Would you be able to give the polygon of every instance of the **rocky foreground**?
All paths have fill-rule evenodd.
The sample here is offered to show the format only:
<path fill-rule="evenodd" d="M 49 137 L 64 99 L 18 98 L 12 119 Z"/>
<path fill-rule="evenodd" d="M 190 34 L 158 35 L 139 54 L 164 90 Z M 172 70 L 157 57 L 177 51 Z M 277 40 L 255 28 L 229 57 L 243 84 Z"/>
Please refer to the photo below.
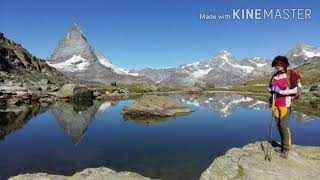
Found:
<path fill-rule="evenodd" d="M 284 159 L 279 156 L 279 154 L 272 150 L 272 157 L 271 161 L 265 160 L 265 156 L 268 142 L 264 141 L 246 145 L 242 148 L 233 148 L 227 151 L 226 154 L 215 159 L 213 163 L 201 175 L 200 180 L 212 180 L 247 179 L 283 179 L 284 177 L 289 180 L 294 179 L 308 180 L 319 179 L 320 175 L 320 147 L 303 146 L 293 145 L 289 155 L 288 159 Z M 116 172 L 110 169 L 103 167 L 98 168 L 89 168 L 70 176 L 52 175 L 44 173 L 26 174 L 15 176 L 10 178 L 11 180 L 22 179 L 20 180 L 43 179 L 53 180 L 74 179 L 94 179 L 123 180 L 144 180 L 151 179 L 138 174 L 126 171 L 122 172 Z"/>
<path fill-rule="evenodd" d="M 226 154 L 220 157 L 216 158 L 209 168 L 202 173 L 200 180 L 227 179 L 295 179 L 295 180 L 299 179 L 303 180 L 310 179 L 319 179 L 320 175 L 320 147 L 303 146 L 293 145 L 289 155 L 288 159 L 282 159 L 272 148 L 271 161 L 265 160 L 265 154 L 269 143 L 264 141 L 246 145 L 242 148 L 233 148 L 227 151 Z"/>
<path fill-rule="evenodd" d="M 20 175 L 9 178 L 9 180 L 32 180 L 36 179 L 49 180 L 60 180 L 71 179 L 82 180 L 86 179 L 99 180 L 103 179 L 108 180 L 150 180 L 150 178 L 145 177 L 136 173 L 128 172 L 129 171 L 117 172 L 112 170 L 108 168 L 102 167 L 98 168 L 89 168 L 77 173 L 76 173 L 72 176 L 51 175 L 46 173 L 42 173 L 28 174 Z"/>

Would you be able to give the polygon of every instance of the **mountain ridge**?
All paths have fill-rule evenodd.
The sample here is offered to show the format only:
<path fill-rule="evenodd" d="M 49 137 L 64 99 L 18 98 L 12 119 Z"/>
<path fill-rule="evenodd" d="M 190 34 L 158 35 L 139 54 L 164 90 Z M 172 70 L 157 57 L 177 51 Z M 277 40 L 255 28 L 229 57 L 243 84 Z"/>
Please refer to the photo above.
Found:
<path fill-rule="evenodd" d="M 177 67 L 175 72 L 171 72 L 170 76 L 157 82 L 167 84 L 193 85 L 197 83 L 215 86 L 224 86 L 233 85 L 240 82 L 251 80 L 268 75 L 272 74 L 273 70 L 271 66 L 271 59 L 260 57 L 244 58 L 240 60 L 235 59 L 231 53 L 225 50 L 221 50 L 216 55 L 205 60 L 198 61 L 188 64 L 183 64 Z M 298 43 L 297 45 L 290 49 L 282 55 L 288 56 L 291 67 L 298 67 L 304 64 L 315 62 L 316 57 L 320 57 L 320 48 Z M 148 72 L 150 73 L 145 75 L 151 79 L 154 79 L 153 74 L 157 73 L 160 71 L 166 71 L 165 67 L 161 69 L 153 69 L 153 72 Z M 139 70 L 134 72 L 139 74 Z M 144 69 L 141 70 L 143 73 Z"/>

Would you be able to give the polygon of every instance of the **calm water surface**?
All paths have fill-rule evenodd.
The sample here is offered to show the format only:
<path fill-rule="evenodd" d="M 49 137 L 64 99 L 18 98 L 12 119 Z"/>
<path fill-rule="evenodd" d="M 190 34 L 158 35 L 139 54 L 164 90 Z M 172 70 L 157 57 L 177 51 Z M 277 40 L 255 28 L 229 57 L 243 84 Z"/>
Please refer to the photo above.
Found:
<path fill-rule="evenodd" d="M 50 106 L 35 105 L 30 107 L 24 106 L 0 110 L 0 179 L 6 179 L 11 176 L 21 173 L 44 172 L 55 174 L 71 175 L 80 170 L 90 167 L 104 166 L 119 171 L 129 171 L 136 172 L 148 177 L 179 180 L 198 179 L 203 171 L 208 167 L 215 158 L 222 155 L 229 149 L 233 147 L 239 147 L 255 141 L 268 139 L 268 129 L 270 124 L 271 114 L 270 109 L 266 103 L 236 94 L 217 94 L 205 97 L 173 95 L 177 101 L 195 110 L 191 115 L 181 116 L 171 119 L 157 119 L 137 120 L 123 119 L 121 112 L 126 105 L 132 104 L 135 100 L 128 100 L 117 102 L 104 102 L 98 101 L 76 104 L 64 103 L 60 102 Z M 316 117 L 310 117 L 304 114 L 296 112 L 292 116 L 290 121 L 293 143 L 303 145 L 320 145 L 320 120 Z M 274 140 L 280 140 L 274 125 Z"/>

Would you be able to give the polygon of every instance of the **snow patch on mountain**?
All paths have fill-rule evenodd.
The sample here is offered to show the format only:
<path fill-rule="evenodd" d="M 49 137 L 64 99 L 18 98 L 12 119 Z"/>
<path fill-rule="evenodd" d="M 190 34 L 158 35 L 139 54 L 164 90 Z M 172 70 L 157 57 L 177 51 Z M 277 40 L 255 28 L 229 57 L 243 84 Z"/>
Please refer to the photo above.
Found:
<path fill-rule="evenodd" d="M 69 59 L 60 63 L 53 64 L 49 62 L 47 63 L 51 66 L 55 68 L 60 70 L 73 72 L 78 71 L 82 71 L 87 69 L 90 64 L 88 60 L 83 58 L 79 55 L 74 55 Z"/>
<path fill-rule="evenodd" d="M 315 52 L 303 50 L 303 53 L 309 58 L 315 57 L 316 56 L 320 56 L 320 52 Z"/>
<path fill-rule="evenodd" d="M 192 76 L 196 78 L 198 78 L 202 76 L 206 75 L 214 68 L 209 68 L 205 70 L 201 69 L 192 73 Z"/>
<path fill-rule="evenodd" d="M 250 66 L 246 66 L 237 64 L 230 63 L 228 64 L 232 66 L 232 67 L 241 69 L 247 73 L 248 73 L 252 72 L 255 68 Z"/>
<path fill-rule="evenodd" d="M 258 63 L 252 60 L 248 60 L 253 63 L 258 67 L 261 67 L 267 65 L 269 63 Z"/>
<path fill-rule="evenodd" d="M 199 61 L 197 62 L 193 62 L 195 63 L 187 64 L 180 67 L 183 69 L 187 67 L 194 66 L 196 67 L 199 66 L 200 62 Z"/>
<path fill-rule="evenodd" d="M 229 63 L 231 62 L 230 59 L 232 58 L 232 54 L 229 52 L 225 50 L 221 50 L 216 57 L 219 58 L 223 59 L 224 60 Z"/>
<path fill-rule="evenodd" d="M 113 64 L 108 60 L 104 57 L 98 57 L 98 60 L 100 64 L 108 68 L 112 69 L 115 73 L 120 74 L 127 75 L 131 75 L 138 76 L 138 73 L 129 73 L 129 70 L 127 70 L 123 68 L 118 67 Z"/>

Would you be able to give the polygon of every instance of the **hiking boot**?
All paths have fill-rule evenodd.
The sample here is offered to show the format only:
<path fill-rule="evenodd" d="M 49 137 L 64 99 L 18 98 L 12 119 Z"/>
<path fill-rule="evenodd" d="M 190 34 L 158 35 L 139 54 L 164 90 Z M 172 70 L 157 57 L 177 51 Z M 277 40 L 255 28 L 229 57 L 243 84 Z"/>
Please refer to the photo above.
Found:
<path fill-rule="evenodd" d="M 289 151 L 288 150 L 284 150 L 280 153 L 280 157 L 286 159 L 288 158 L 288 155 Z"/>
<path fill-rule="evenodd" d="M 280 153 L 282 152 L 282 148 L 280 147 L 275 147 L 274 150 L 275 152 Z"/>

